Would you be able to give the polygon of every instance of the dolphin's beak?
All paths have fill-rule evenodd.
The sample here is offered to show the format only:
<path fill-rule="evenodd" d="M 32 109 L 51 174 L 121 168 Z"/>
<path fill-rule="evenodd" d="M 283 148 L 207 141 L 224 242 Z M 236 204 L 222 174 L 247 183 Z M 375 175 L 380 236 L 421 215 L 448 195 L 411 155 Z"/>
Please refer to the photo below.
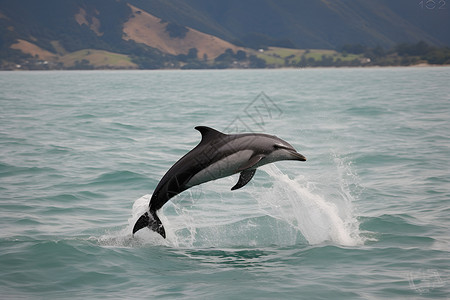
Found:
<path fill-rule="evenodd" d="M 295 151 L 290 151 L 291 155 L 293 156 L 294 160 L 305 161 L 306 161 L 306 157 L 299 153 Z"/>

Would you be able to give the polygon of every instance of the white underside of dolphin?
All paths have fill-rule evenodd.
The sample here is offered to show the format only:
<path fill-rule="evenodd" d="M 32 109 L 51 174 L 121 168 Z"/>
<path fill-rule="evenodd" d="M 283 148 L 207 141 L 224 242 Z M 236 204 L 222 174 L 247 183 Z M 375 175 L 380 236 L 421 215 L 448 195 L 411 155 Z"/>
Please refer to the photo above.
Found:
<path fill-rule="evenodd" d="M 232 190 L 238 189 L 246 185 L 253 177 L 257 168 L 268 163 L 284 160 L 291 160 L 306 161 L 305 157 L 297 152 L 290 144 L 283 140 L 271 135 L 254 133 L 236 134 L 225 134 L 205 126 L 194 127 L 202 133 L 202 140 L 197 146 L 176 162 L 163 177 L 156 187 L 149 204 L 149 211 L 140 217 L 133 228 L 133 234 L 142 228 L 147 227 L 165 237 L 165 230 L 156 213 L 169 199 L 189 188 L 209 181 L 240 173 L 239 181 L 232 188 Z"/>
<path fill-rule="evenodd" d="M 196 174 L 187 182 L 187 186 L 191 187 L 213 180 L 233 175 L 237 172 L 235 171 L 240 169 L 242 165 L 249 161 L 252 156 L 254 155 L 254 151 L 250 150 L 242 150 L 225 157 L 222 159 L 210 165 Z"/>

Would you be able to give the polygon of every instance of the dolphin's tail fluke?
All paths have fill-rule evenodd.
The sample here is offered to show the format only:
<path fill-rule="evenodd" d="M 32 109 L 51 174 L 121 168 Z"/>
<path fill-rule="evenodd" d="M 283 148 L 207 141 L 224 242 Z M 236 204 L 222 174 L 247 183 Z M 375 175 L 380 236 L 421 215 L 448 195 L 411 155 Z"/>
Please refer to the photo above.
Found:
<path fill-rule="evenodd" d="M 135 224 L 133 230 L 133 234 L 134 234 L 141 229 L 145 227 L 147 227 L 154 231 L 158 233 L 164 238 L 166 238 L 165 230 L 161 222 L 156 213 L 157 212 L 153 210 L 149 210 L 151 211 L 147 212 L 140 217 Z"/>

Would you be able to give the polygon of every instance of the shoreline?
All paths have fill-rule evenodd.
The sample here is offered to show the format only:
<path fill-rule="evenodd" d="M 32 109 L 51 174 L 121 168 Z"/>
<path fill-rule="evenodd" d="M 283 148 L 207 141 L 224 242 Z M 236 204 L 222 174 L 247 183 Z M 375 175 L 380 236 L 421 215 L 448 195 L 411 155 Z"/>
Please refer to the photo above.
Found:
<path fill-rule="evenodd" d="M 21 68 L 13 69 L 0 69 L 0 72 L 20 72 L 29 71 L 33 72 L 38 71 L 67 71 L 71 72 L 76 71 L 84 71 L 88 72 L 97 71 L 216 71 L 239 70 L 289 70 L 324 69 L 361 69 L 396 68 L 441 68 L 450 67 L 450 64 L 445 64 L 441 65 L 435 64 L 419 63 L 421 64 L 409 65 L 404 66 L 402 65 L 395 65 L 383 66 L 379 65 L 357 66 L 318 66 L 296 67 L 288 67 L 272 68 L 268 67 L 264 68 L 226 68 L 220 69 L 216 68 L 192 69 L 173 68 L 149 69 L 141 69 L 119 68 L 109 68 L 87 69 L 19 69 Z"/>

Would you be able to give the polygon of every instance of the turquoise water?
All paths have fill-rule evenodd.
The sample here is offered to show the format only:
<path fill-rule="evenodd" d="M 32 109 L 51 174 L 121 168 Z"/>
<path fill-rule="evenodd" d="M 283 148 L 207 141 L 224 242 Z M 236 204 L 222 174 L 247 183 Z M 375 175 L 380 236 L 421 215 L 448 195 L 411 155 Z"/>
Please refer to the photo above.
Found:
<path fill-rule="evenodd" d="M 290 70 L 26 72 L 0 72 L 0 287 L 2 298 L 64 299 L 71 298 L 151 299 L 160 298 L 201 299 L 383 299 L 448 299 L 450 292 L 450 68 L 322 69 Z M 307 162 L 279 162 L 259 169 L 251 183 L 238 191 L 229 191 L 237 180 L 236 176 L 207 183 L 184 192 L 167 203 L 159 213 L 167 231 L 167 240 L 145 229 L 132 238 L 131 231 L 135 221 L 148 204 L 148 199 L 159 180 L 173 163 L 199 142 L 200 134 L 192 127 L 206 125 L 226 132 L 251 131 L 274 134 L 287 141 L 308 158 Z"/>

